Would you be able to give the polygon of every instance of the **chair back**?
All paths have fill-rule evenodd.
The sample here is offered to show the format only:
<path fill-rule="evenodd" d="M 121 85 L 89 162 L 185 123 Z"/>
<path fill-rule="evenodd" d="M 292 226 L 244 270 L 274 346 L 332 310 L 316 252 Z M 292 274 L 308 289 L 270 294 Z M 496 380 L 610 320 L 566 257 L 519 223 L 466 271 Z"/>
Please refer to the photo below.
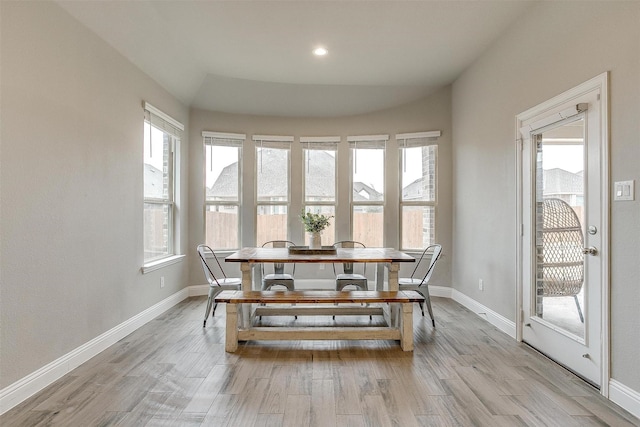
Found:
<path fill-rule="evenodd" d="M 411 278 L 415 278 L 415 274 L 422 265 L 428 262 L 429 263 L 426 271 L 419 285 L 422 286 L 428 283 L 432 274 L 435 269 L 435 265 L 441 255 L 442 247 L 440 244 L 434 244 L 427 247 L 422 253 L 411 275 Z"/>
<path fill-rule="evenodd" d="M 263 248 L 267 247 L 276 248 L 287 248 L 291 246 L 295 246 L 295 243 L 285 240 L 274 240 L 265 242 L 262 246 Z M 284 274 L 285 267 L 285 263 L 275 263 L 272 265 L 274 274 Z M 263 263 L 262 262 L 261 266 L 264 278 L 265 270 L 265 264 Z M 292 274 L 296 273 L 295 272 L 295 263 L 292 263 L 293 267 L 292 268 Z"/>
<path fill-rule="evenodd" d="M 207 261 L 207 258 L 213 258 L 216 262 L 218 266 L 219 271 L 223 278 L 227 278 L 221 265 L 212 249 L 206 245 L 198 245 L 197 250 L 205 276 L 207 280 L 210 285 L 221 286 Z"/>
<path fill-rule="evenodd" d="M 348 240 L 345 240 L 334 243 L 333 247 L 338 248 L 364 248 L 366 247 L 363 243 L 356 241 Z M 354 274 L 354 263 L 343 263 L 342 265 L 343 273 L 346 274 Z M 362 268 L 362 275 L 366 275 L 366 263 L 361 263 L 363 267 Z M 335 263 L 333 264 L 334 274 L 337 274 L 336 270 Z"/>
<path fill-rule="evenodd" d="M 542 269 L 541 277 L 543 292 L 543 296 L 576 296 L 582 288 L 584 276 L 583 232 L 579 219 L 571 206 L 559 198 L 545 198 L 542 205 L 542 264 L 538 266 Z"/>

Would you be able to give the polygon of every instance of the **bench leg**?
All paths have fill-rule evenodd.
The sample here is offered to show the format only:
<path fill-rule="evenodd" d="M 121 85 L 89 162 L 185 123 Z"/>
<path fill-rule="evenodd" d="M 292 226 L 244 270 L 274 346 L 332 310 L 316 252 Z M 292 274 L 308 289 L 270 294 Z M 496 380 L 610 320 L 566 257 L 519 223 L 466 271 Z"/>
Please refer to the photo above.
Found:
<path fill-rule="evenodd" d="M 225 346 L 225 350 L 228 352 L 235 352 L 238 347 L 238 305 L 236 304 L 226 303 L 226 323 Z"/>
<path fill-rule="evenodd" d="M 401 332 L 401 347 L 403 351 L 413 351 L 413 303 L 404 303 L 399 305 L 401 305 L 402 315 L 400 328 Z"/>

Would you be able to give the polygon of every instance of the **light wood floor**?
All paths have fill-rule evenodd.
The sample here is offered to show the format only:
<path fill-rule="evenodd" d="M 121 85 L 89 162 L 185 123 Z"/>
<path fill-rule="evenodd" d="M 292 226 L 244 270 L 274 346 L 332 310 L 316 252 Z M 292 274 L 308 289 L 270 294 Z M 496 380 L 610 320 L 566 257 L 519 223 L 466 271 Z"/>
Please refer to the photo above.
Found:
<path fill-rule="evenodd" d="M 1 426 L 104 426 L 108 425 L 139 426 L 349 426 L 640 426 L 640 421 L 600 396 L 598 392 L 565 370 L 502 333 L 450 299 L 433 298 L 437 327 L 433 329 L 429 320 L 415 313 L 415 352 L 406 354 L 393 341 L 319 341 L 265 342 L 241 344 L 238 353 L 230 354 L 224 352 L 224 306 L 218 307 L 217 317 L 202 328 L 205 298 L 193 298 L 183 302 L 114 345 L 1 417 Z M 332 323 L 331 317 L 303 319 L 280 318 L 284 322 Z M 369 317 L 362 317 L 359 322 L 369 322 Z"/>

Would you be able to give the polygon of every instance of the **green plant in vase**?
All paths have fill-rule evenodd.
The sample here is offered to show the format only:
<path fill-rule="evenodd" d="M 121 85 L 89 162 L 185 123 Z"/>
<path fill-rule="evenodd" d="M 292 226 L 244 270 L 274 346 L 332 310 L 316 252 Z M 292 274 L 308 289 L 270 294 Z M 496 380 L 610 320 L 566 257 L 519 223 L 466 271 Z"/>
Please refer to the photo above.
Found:
<path fill-rule="evenodd" d="M 305 212 L 303 211 L 300 217 L 306 232 L 310 233 L 310 243 L 309 247 L 313 249 L 321 248 L 321 232 L 330 225 L 330 219 L 334 217 L 322 214 L 317 214 L 310 212 Z"/>

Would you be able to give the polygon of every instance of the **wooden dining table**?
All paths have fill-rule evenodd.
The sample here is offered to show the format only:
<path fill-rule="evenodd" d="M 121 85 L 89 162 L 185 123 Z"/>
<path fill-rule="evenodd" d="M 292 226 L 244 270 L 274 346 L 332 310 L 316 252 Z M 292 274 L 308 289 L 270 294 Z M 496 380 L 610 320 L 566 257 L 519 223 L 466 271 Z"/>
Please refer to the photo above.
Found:
<path fill-rule="evenodd" d="M 225 262 L 239 262 L 242 275 L 242 290 L 221 301 L 227 303 L 227 351 L 235 351 L 238 340 L 281 339 L 400 339 L 403 350 L 409 351 L 413 348 L 412 313 L 412 303 L 419 295 L 406 295 L 398 289 L 398 276 L 401 263 L 416 262 L 413 257 L 395 249 L 389 248 L 340 248 L 320 250 L 292 250 L 296 248 L 263 248 L 245 247 L 227 257 Z M 296 291 L 260 291 L 258 266 L 264 263 L 376 263 L 376 291 L 338 292 L 334 290 Z M 326 315 L 334 316 L 353 315 L 381 315 L 385 318 L 384 326 L 362 325 L 355 327 L 337 323 L 328 327 L 305 327 L 299 324 L 284 328 L 255 326 L 254 321 L 263 316 L 284 316 Z M 384 269 L 388 270 L 387 281 L 384 287 Z M 344 301 L 358 304 L 343 304 Z"/>
<path fill-rule="evenodd" d="M 375 263 L 379 266 L 376 270 L 376 290 L 383 290 L 383 285 L 384 268 L 386 267 L 388 273 L 386 290 L 393 291 L 398 291 L 398 274 L 401 263 L 416 261 L 413 257 L 393 248 L 338 248 L 334 251 L 328 250 L 291 251 L 287 248 L 263 248 L 245 247 L 227 257 L 225 262 L 239 262 L 242 275 L 242 290 L 252 290 L 252 273 L 253 267 L 262 263 Z"/>

